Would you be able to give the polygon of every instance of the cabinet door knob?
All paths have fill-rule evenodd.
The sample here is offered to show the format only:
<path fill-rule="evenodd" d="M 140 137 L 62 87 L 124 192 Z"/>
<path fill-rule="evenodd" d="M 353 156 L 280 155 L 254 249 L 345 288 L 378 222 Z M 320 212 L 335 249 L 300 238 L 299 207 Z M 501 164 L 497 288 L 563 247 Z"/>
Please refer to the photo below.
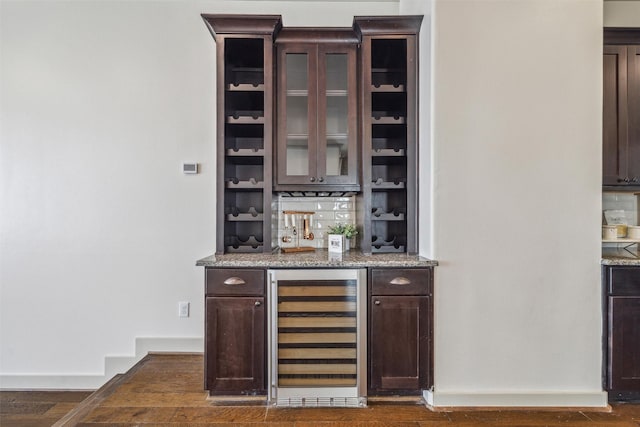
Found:
<path fill-rule="evenodd" d="M 256 307 L 261 305 L 261 302 L 259 301 L 255 301 L 254 305 L 256 306 Z"/>
<path fill-rule="evenodd" d="M 376 305 L 380 305 L 381 301 L 380 303 L 380 300 L 375 300 L 374 303 Z"/>
<path fill-rule="evenodd" d="M 323 177 L 319 177 L 318 181 L 319 179 L 319 182 L 324 182 L 324 178 Z"/>
<path fill-rule="evenodd" d="M 408 279 L 404 277 L 397 277 L 393 279 L 389 282 L 389 283 L 393 285 L 407 285 L 411 284 L 411 281 Z"/>
<path fill-rule="evenodd" d="M 310 182 L 315 182 L 315 177 L 310 177 Z"/>
<path fill-rule="evenodd" d="M 230 277 L 225 280 L 224 280 L 223 284 L 228 285 L 242 285 L 247 283 L 242 279 L 239 277 Z"/>

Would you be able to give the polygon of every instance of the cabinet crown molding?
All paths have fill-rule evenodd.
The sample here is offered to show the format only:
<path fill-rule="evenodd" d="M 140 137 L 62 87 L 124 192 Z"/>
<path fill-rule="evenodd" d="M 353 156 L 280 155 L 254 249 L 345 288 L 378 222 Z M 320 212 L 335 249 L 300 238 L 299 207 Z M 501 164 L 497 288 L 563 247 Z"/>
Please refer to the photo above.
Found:
<path fill-rule="evenodd" d="M 358 16 L 354 17 L 353 24 L 355 31 L 362 35 L 375 34 L 379 35 L 406 34 L 416 34 L 419 32 L 424 15 L 400 15 L 398 16 Z"/>
<path fill-rule="evenodd" d="M 250 34 L 271 35 L 275 37 L 282 27 L 282 17 L 279 15 L 244 15 L 222 14 L 200 14 L 215 40 L 217 35 L 228 34 Z"/>
<path fill-rule="evenodd" d="M 322 28 L 310 27 L 284 27 L 279 33 L 275 41 L 276 44 L 283 43 L 329 43 L 352 44 L 358 44 L 360 39 L 353 28 L 329 27 Z"/>
<path fill-rule="evenodd" d="M 632 44 L 640 44 L 640 28 L 612 27 L 605 27 L 603 34 L 603 40 L 605 45 L 623 44 L 627 45 Z"/>

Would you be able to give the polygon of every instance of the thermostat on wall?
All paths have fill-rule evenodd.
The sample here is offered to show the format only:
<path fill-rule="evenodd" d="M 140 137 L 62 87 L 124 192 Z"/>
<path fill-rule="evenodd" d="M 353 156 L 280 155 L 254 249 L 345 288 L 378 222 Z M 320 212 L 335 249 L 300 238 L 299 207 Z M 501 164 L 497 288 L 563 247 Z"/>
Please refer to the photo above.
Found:
<path fill-rule="evenodd" d="M 186 174 L 197 174 L 198 172 L 199 167 L 198 163 L 183 163 L 183 173 Z"/>

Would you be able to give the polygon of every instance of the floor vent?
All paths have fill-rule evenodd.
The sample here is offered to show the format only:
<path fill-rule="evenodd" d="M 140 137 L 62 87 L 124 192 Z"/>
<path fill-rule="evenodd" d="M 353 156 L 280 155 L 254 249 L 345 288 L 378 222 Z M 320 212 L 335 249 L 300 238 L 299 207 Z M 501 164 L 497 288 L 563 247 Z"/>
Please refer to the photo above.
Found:
<path fill-rule="evenodd" d="M 346 408 L 350 407 L 357 408 L 362 408 L 366 407 L 366 399 L 355 397 L 292 397 L 288 398 L 278 398 L 276 404 L 279 407 L 337 407 Z"/>

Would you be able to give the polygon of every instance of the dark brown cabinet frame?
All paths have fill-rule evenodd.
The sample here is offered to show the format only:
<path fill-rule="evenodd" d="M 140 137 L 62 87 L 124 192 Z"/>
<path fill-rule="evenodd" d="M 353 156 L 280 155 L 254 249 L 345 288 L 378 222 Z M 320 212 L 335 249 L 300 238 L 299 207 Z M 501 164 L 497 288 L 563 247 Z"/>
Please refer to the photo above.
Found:
<path fill-rule="evenodd" d="M 205 388 L 212 395 L 266 395 L 267 389 L 267 344 L 266 271 L 261 269 L 206 268 L 205 273 L 205 353 L 204 358 Z"/>
<path fill-rule="evenodd" d="M 603 186 L 604 190 L 629 191 L 640 191 L 640 30 L 628 28 L 604 28 L 603 68 Z"/>
<path fill-rule="evenodd" d="M 322 194 L 333 195 L 356 194 L 358 207 L 357 222 L 361 229 L 361 249 L 363 253 L 418 253 L 418 37 L 422 16 L 355 17 L 352 28 L 282 28 L 281 17 L 276 15 L 202 15 L 217 44 L 217 200 L 216 253 L 245 252 L 270 253 L 278 244 L 274 239 L 271 206 L 275 191 L 297 194 Z M 283 178 L 284 164 L 279 161 L 287 153 L 282 134 L 284 119 L 282 95 L 275 92 L 282 84 L 282 64 L 277 64 L 278 52 L 296 48 L 314 51 L 315 58 L 333 50 L 348 52 L 350 90 L 356 90 L 349 106 L 349 146 L 348 175 L 325 178 L 321 167 L 316 171 L 314 183 Z M 257 39 L 263 42 L 262 83 L 255 88 L 248 84 L 230 88 L 227 77 L 228 67 L 225 51 L 226 41 L 234 39 Z M 228 141 L 234 130 L 262 126 L 260 134 L 250 133 L 249 138 L 262 138 L 260 147 L 230 148 Z M 316 103 L 309 113 L 310 123 L 322 125 L 322 97 L 315 93 Z M 323 141 L 316 139 L 310 151 L 314 165 L 324 162 Z M 317 87 L 323 87 L 323 73 L 316 73 L 316 68 L 310 67 L 310 77 L 317 81 Z M 397 45 L 403 46 L 399 55 L 393 47 Z M 256 108 L 262 101 L 262 110 Z"/>
<path fill-rule="evenodd" d="M 424 390 L 433 388 L 433 269 L 429 268 L 418 269 L 370 268 L 368 272 L 368 392 L 369 396 L 398 395 L 418 395 Z"/>
<path fill-rule="evenodd" d="M 423 390 L 433 388 L 433 268 L 395 268 L 369 267 L 367 273 L 367 373 L 368 395 L 419 395 Z M 212 395 L 265 395 L 267 391 L 267 303 L 266 290 L 267 282 L 266 269 L 210 268 L 205 268 L 205 388 Z"/>
<path fill-rule="evenodd" d="M 603 287 L 603 387 L 609 394 L 609 401 L 640 401 L 640 266 L 604 266 L 602 279 Z"/>
<path fill-rule="evenodd" d="M 276 177 L 273 190 L 281 191 L 359 191 L 359 166 L 357 124 L 357 112 L 356 49 L 359 41 L 352 30 L 336 29 L 329 31 L 314 29 L 303 31 L 296 29 L 283 29 L 276 40 L 278 79 L 277 126 L 276 130 L 277 142 L 275 161 Z M 322 129 L 325 129 L 326 119 L 324 113 L 326 105 L 326 83 L 324 69 L 326 54 L 339 53 L 346 54 L 348 58 L 347 68 L 348 98 L 348 156 L 347 175 L 327 176 L 325 171 L 326 157 L 326 142 Z M 308 120 L 309 152 L 309 176 L 290 176 L 286 174 L 287 141 L 286 128 L 287 115 L 286 94 L 286 54 L 299 53 L 306 54 L 309 60 L 307 67 L 309 98 Z"/>

